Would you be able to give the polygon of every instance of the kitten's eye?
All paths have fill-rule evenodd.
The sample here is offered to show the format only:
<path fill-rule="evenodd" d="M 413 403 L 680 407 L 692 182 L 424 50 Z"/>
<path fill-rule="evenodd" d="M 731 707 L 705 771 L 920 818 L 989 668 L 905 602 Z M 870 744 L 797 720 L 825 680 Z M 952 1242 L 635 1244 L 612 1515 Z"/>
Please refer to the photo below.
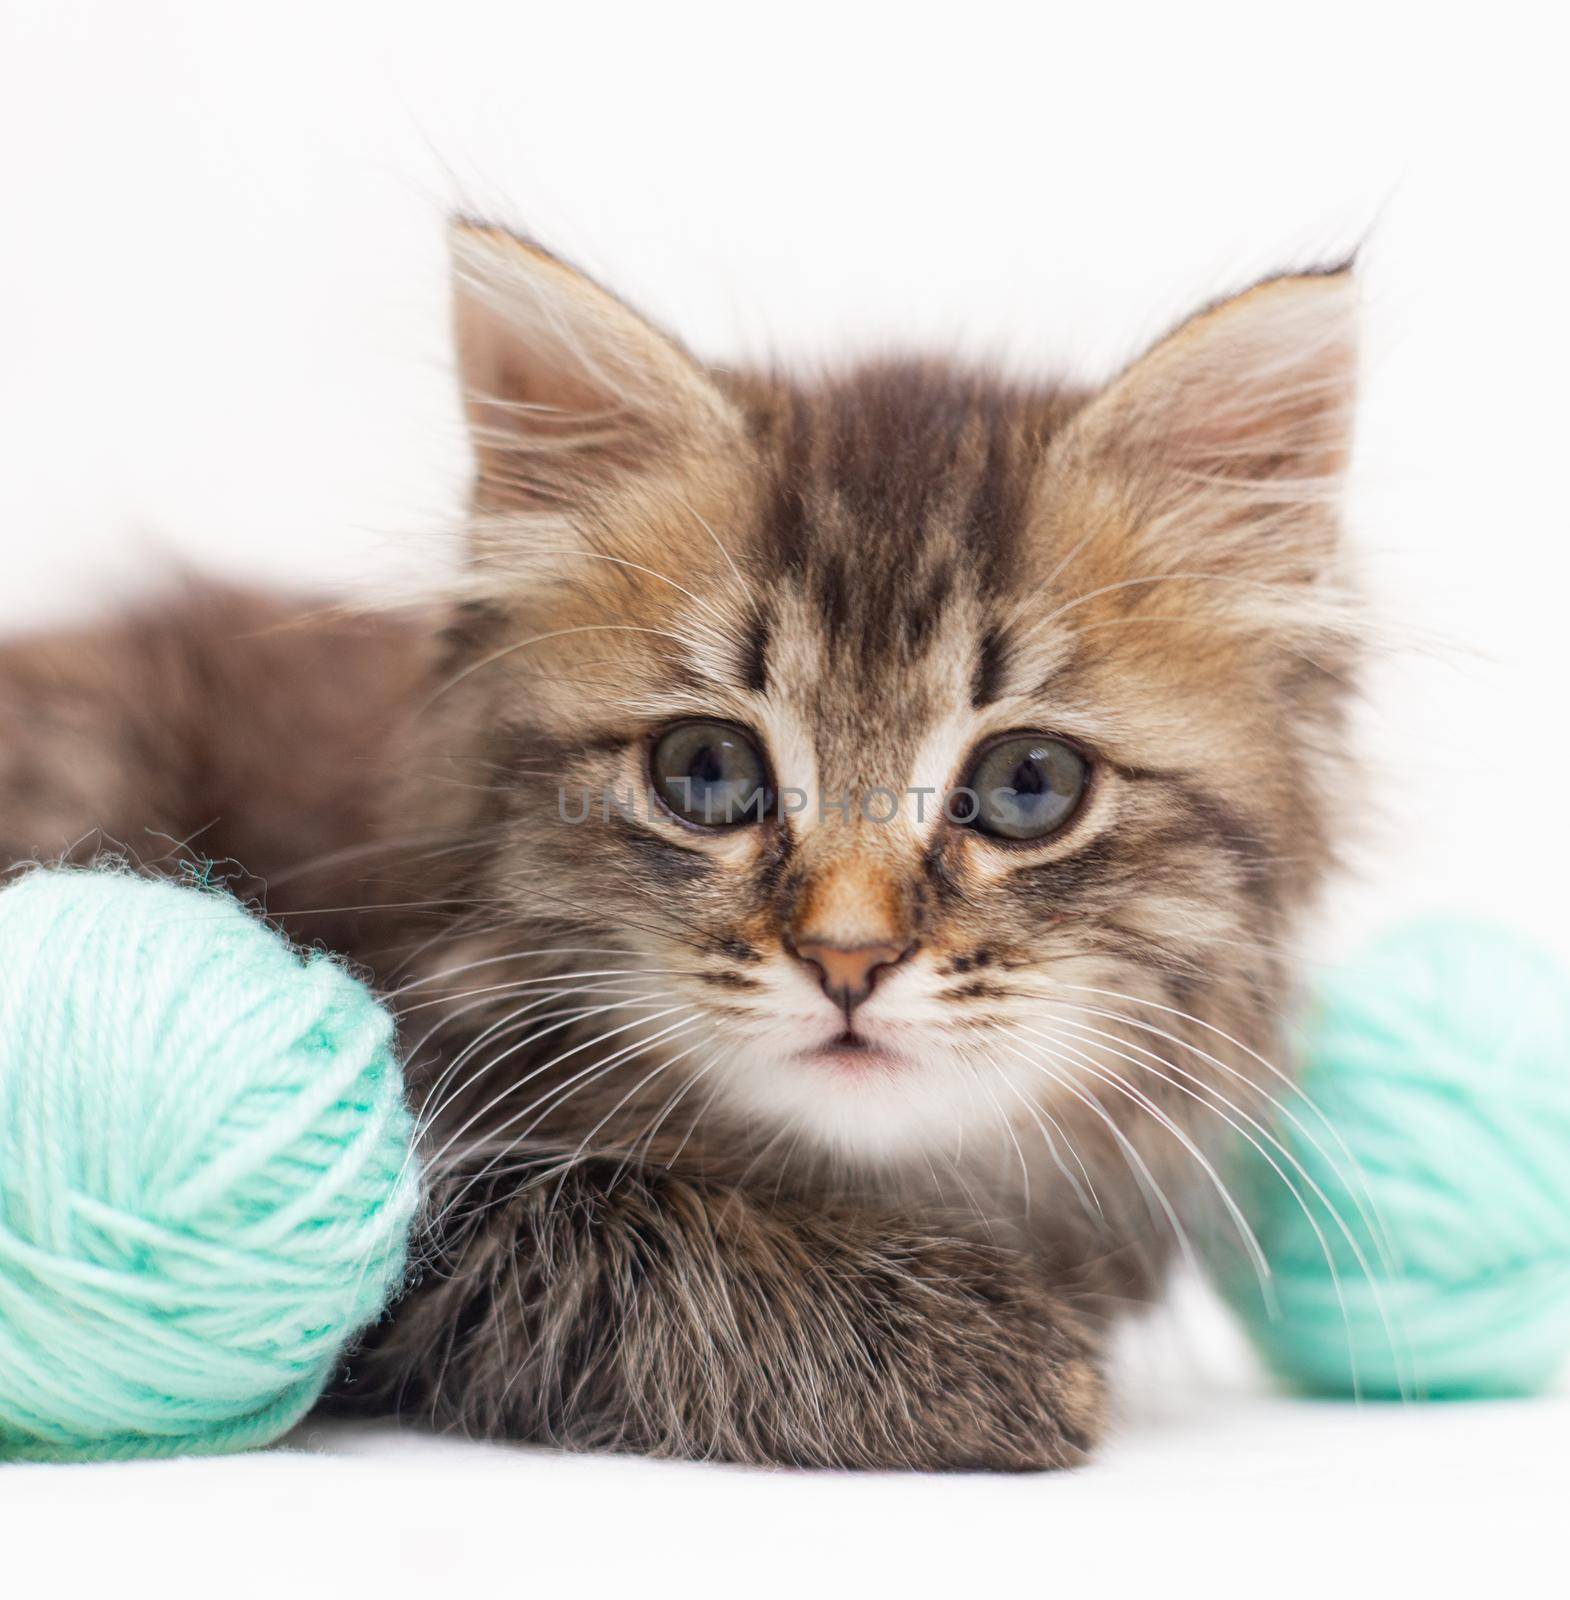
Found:
<path fill-rule="evenodd" d="M 774 803 L 763 759 L 751 737 L 730 724 L 693 720 L 668 729 L 656 740 L 650 755 L 651 776 L 658 795 L 675 815 L 695 825 L 720 828 L 761 820 Z"/>
<path fill-rule="evenodd" d="M 962 797 L 951 812 L 960 818 L 971 803 L 976 809 L 968 824 L 982 833 L 1010 840 L 1041 839 L 1060 829 L 1073 816 L 1084 794 L 1089 774 L 1088 762 L 1071 746 L 1046 736 L 1024 735 L 1005 738 L 983 752 L 965 786 L 975 798 Z"/>

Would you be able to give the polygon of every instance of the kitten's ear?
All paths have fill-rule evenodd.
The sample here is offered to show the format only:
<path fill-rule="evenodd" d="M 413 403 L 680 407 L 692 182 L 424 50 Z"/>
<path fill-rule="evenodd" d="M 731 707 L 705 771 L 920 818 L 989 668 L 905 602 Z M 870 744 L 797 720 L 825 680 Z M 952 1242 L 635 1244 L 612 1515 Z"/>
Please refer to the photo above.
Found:
<path fill-rule="evenodd" d="M 483 508 L 548 507 L 569 502 L 591 485 L 604 485 L 618 471 L 635 471 L 653 464 L 660 453 L 717 443 L 737 426 L 726 398 L 687 351 L 594 282 L 542 249 L 499 228 L 460 220 L 451 229 L 455 338 L 464 399 L 479 470 L 478 501 Z"/>
<path fill-rule="evenodd" d="M 1231 566 L 1265 579 L 1312 577 L 1321 568 L 1335 537 L 1335 507 L 1349 452 L 1356 377 L 1356 294 L 1351 269 L 1271 279 L 1199 314 L 1170 334 L 1118 376 L 1074 418 L 1060 444 L 1065 453 L 1098 474 L 1109 468 L 1127 489 L 1141 538 L 1176 562 L 1198 559 L 1208 568 Z"/>

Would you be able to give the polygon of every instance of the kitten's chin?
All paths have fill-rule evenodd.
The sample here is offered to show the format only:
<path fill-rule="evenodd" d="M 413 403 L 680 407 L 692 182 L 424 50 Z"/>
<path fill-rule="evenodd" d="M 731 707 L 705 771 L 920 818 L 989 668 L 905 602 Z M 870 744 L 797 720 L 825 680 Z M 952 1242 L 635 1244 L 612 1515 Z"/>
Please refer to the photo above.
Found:
<path fill-rule="evenodd" d="M 997 1095 L 979 1087 L 976 1072 L 933 1044 L 838 1035 L 802 1050 L 798 1040 L 755 1040 L 728 1059 L 723 1070 L 727 1097 L 749 1117 L 799 1141 L 801 1150 L 816 1149 L 852 1163 L 873 1167 L 927 1161 L 973 1145 L 979 1148 L 1006 1137 L 999 1114 Z"/>

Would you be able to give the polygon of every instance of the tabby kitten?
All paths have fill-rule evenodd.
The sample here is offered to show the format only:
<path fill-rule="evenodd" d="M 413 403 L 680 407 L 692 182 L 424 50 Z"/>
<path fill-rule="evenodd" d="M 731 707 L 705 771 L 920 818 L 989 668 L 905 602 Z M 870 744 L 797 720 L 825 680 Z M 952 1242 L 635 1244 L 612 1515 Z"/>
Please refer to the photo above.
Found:
<path fill-rule="evenodd" d="M 1281 956 L 1328 866 L 1350 642 L 1338 565 L 1336 496 L 1347 453 L 1354 370 L 1354 288 L 1346 271 L 1276 278 L 1195 316 L 1097 393 L 1022 384 L 942 361 L 880 361 L 813 381 L 708 368 L 595 284 L 522 238 L 469 222 L 454 229 L 457 342 L 478 464 L 465 577 L 430 613 L 356 619 L 288 599 L 202 589 L 76 636 L 21 641 L 0 656 L 0 846 L 11 861 L 187 840 L 297 936 L 327 941 L 370 970 L 400 1008 L 431 1183 L 417 1281 L 343 1372 L 337 1405 L 420 1416 L 482 1434 L 730 1461 L 860 1467 L 1043 1469 L 1081 1461 L 1104 1427 L 1103 1345 L 1110 1315 L 1156 1291 L 1198 1198 L 1217 1193 L 1217 1137 L 1262 1109 L 1291 975 Z"/>

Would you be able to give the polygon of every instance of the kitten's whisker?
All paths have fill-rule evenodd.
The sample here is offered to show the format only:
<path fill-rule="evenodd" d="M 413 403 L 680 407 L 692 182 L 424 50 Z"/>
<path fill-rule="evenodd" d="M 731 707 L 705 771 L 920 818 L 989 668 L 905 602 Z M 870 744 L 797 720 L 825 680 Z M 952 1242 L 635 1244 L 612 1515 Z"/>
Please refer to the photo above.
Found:
<path fill-rule="evenodd" d="M 1057 1169 L 1070 1185 L 1083 1208 L 1090 1214 L 1093 1204 L 1096 1219 L 1105 1220 L 1105 1213 L 1097 1196 L 1087 1168 L 1062 1127 L 1048 1110 L 1038 1107 L 1013 1082 L 1007 1074 L 1000 1071 L 998 1075 L 1007 1088 L 1013 1093 L 1036 1123 L 1050 1157 Z M 1084 1178 L 1084 1188 L 1064 1163 L 1048 1127 L 1048 1122 L 1063 1140 Z"/>
<path fill-rule="evenodd" d="M 1023 1213 L 1027 1221 L 1030 1215 L 1030 1190 L 1029 1169 L 1011 1119 L 1005 1111 L 987 1079 L 977 1068 L 966 1063 L 971 1079 L 981 1088 L 997 1113 L 999 1120 L 1009 1137 L 1016 1155 L 1021 1178 Z"/>
<path fill-rule="evenodd" d="M 671 920 L 691 930 L 694 937 L 686 942 L 700 952 L 713 950 L 712 930 L 691 918 L 682 916 L 673 909 L 667 900 L 659 899 L 654 889 L 632 878 L 620 885 L 630 893 L 641 893 L 654 900 L 666 922 L 650 923 L 635 921 L 619 910 L 617 914 L 621 927 L 649 933 L 666 942 L 672 937 Z M 564 908 L 563 921 L 579 922 L 583 916 L 583 905 L 565 896 L 553 895 L 538 889 L 530 889 L 529 898 Z"/>
<path fill-rule="evenodd" d="M 681 1061 L 706 1047 L 709 1040 L 705 1039 L 659 1062 L 618 1100 L 583 1137 L 575 1149 L 562 1163 L 562 1174 L 553 1204 L 560 1196 L 567 1172 L 580 1160 L 593 1155 L 591 1147 L 595 1138 L 635 1096 L 642 1093 L 653 1080 Z M 703 1020 L 695 1013 L 689 1013 L 693 1020 Z"/>
<path fill-rule="evenodd" d="M 434 1106 L 445 1088 L 466 1063 L 495 1040 L 514 1030 L 537 1008 L 554 1000 L 590 994 L 610 994 L 618 997 L 602 1006 L 564 1013 L 545 1013 L 541 1015 L 574 1018 L 614 1009 L 616 1005 L 635 999 L 648 999 L 650 993 L 613 982 L 601 981 L 545 992 L 532 998 L 528 1003 L 513 1009 L 481 1033 L 454 1056 L 431 1086 L 423 1101 L 422 1116 Z M 487 1072 L 544 1035 L 536 1033 L 518 1042 L 492 1058 L 465 1081 L 464 1092 Z M 431 1114 L 438 1114 L 440 1107 L 451 1102 L 455 1095 L 449 1095 Z M 426 1035 L 427 1040 L 443 1028 L 445 1021 Z M 461 1013 L 475 1007 L 463 1007 Z"/>
<path fill-rule="evenodd" d="M 423 1099 L 421 1116 L 433 1124 L 491 1072 L 539 1040 L 583 1020 L 623 1007 L 633 1009 L 670 1000 L 668 991 L 640 988 L 628 983 L 599 981 L 536 994 L 528 1003 L 507 1013 L 482 1039 L 470 1044 L 444 1068 Z M 534 1028 L 533 1033 L 489 1055 L 458 1082 L 457 1075 L 476 1056 L 524 1026 Z M 594 997 L 597 1003 L 551 1011 L 539 1009 L 558 1001 Z"/>
<path fill-rule="evenodd" d="M 417 909 L 442 909 L 451 907 L 451 897 L 440 897 L 432 899 L 367 903 L 353 903 L 330 906 L 313 906 L 292 908 L 283 915 L 283 920 L 290 921 L 299 917 Z"/>
<path fill-rule="evenodd" d="M 1194 1025 L 1229 1044 L 1262 1067 L 1308 1108 L 1324 1127 L 1348 1163 L 1357 1185 L 1347 1182 L 1347 1169 L 1343 1169 L 1283 1101 L 1234 1067 L 1196 1045 L 1153 1024 L 1104 1012 L 1115 1020 L 1122 1020 L 1186 1049 L 1262 1096 L 1299 1132 L 1346 1185 L 1360 1219 L 1378 1246 L 1382 1267 L 1394 1273 L 1399 1256 L 1359 1163 L 1332 1120 L 1292 1077 L 1250 1047 L 1217 1026 L 1179 1008 L 1141 996 L 1080 984 L 1068 983 L 1054 978 L 1049 980 L 1058 989 L 1094 994 L 1153 1009 Z M 1070 1002 L 1089 1012 L 1093 1010 L 1080 1001 Z"/>
<path fill-rule="evenodd" d="M 1356 1240 L 1332 1202 L 1292 1153 L 1246 1112 L 1197 1077 L 1192 1080 L 1222 1104 L 1217 1106 L 1194 1089 L 1174 1080 L 1163 1068 L 1170 1067 L 1181 1073 L 1182 1069 L 1156 1056 L 1160 1065 L 1152 1066 L 1114 1044 L 1104 1044 L 1100 1047 L 1142 1070 L 1153 1073 L 1220 1118 L 1254 1148 L 1292 1195 L 1316 1240 L 1325 1261 L 1347 1334 L 1354 1399 L 1360 1398 L 1360 1388 L 1347 1303 L 1337 1264 L 1328 1240 L 1300 1190 L 1262 1142 L 1230 1114 L 1224 1106 L 1255 1127 L 1296 1171 L 1333 1219 L 1350 1246 L 1373 1293 L 1392 1353 L 1399 1360 L 1401 1351 L 1384 1308 L 1378 1284 Z M 1053 1029 L 1048 1032 L 1060 1042 L 1069 1045 L 1073 1037 Z M 1101 1030 L 1090 1030 L 1106 1041 L 1117 1037 Z"/>
<path fill-rule="evenodd" d="M 1379 1275 L 1375 1272 L 1346 1218 L 1297 1156 L 1274 1133 L 1213 1085 L 1152 1051 L 1101 1029 L 1057 1019 L 1060 1026 L 1074 1026 L 1080 1033 L 1113 1042 L 1102 1046 L 1132 1065 L 1157 1074 L 1181 1092 L 1219 1116 L 1255 1150 L 1288 1189 L 1321 1249 L 1346 1329 L 1354 1398 L 1361 1397 L 1348 1309 L 1337 1262 L 1330 1243 L 1303 1194 L 1264 1145 L 1268 1143 L 1293 1170 L 1323 1208 L 1346 1243 L 1369 1288 L 1393 1357 L 1401 1366 L 1404 1353 L 1385 1302 Z M 1221 1104 L 1217 1105 L 1172 1077 L 1172 1072 L 1189 1081 Z M 1346 1178 L 1322 1149 L 1319 1153 L 1347 1188 Z M 1128 1050 L 1150 1058 L 1154 1065 L 1136 1059 Z M 1382 1271 L 1393 1272 L 1391 1262 L 1381 1261 Z M 1248 1124 L 1260 1137 L 1241 1125 L 1229 1112 Z M 1372 1228 L 1367 1216 L 1362 1216 L 1364 1228 Z M 1053 1033 L 1063 1043 L 1069 1042 L 1062 1033 Z M 1404 1398 L 1408 1387 L 1404 1377 L 1401 1385 Z"/>
<path fill-rule="evenodd" d="M 636 1028 L 645 1027 L 677 1012 L 691 1009 L 679 1005 L 669 1007 L 650 1016 L 639 1017 L 582 1042 L 563 1052 L 512 1081 L 450 1135 L 438 1153 L 437 1161 L 477 1123 L 489 1117 L 505 1099 L 534 1078 L 584 1050 L 591 1049 Z M 528 1113 L 527 1107 L 523 1113 L 515 1113 L 487 1133 L 489 1137 L 497 1137 Z M 648 1041 L 635 1041 L 629 1049 L 641 1048 Z"/>
<path fill-rule="evenodd" d="M 1014 1046 L 1003 1044 L 1005 1048 L 1084 1104 L 1105 1125 L 1143 1186 L 1143 1192 L 1156 1201 L 1186 1263 L 1196 1276 L 1200 1275 L 1199 1261 L 1188 1235 L 1175 1209 L 1139 1152 L 1098 1098 L 1084 1090 L 1069 1078 L 1051 1069 L 1039 1058 L 1043 1052 L 1040 1045 L 1021 1039 L 1033 1052 L 1028 1054 Z M 1045 1052 L 1050 1059 L 1071 1068 L 1073 1063 L 1054 1048 Z"/>
<path fill-rule="evenodd" d="M 526 1003 L 510 1008 L 475 1035 L 456 1054 L 443 1075 L 448 1076 L 494 1039 L 509 1030 L 542 1000 L 558 994 L 602 992 L 613 993 L 643 975 L 637 971 L 601 974 L 579 974 L 568 972 L 549 975 L 547 982 L 554 987 L 540 988 L 532 983 L 527 986 L 533 993 Z M 462 1018 L 477 1010 L 483 1011 L 498 1001 L 483 995 L 477 999 L 465 999 L 461 996 L 449 997 L 450 1010 L 440 1015 L 419 1041 L 421 1048 Z M 526 987 L 520 982 L 520 992 Z"/>
<path fill-rule="evenodd" d="M 616 1065 L 657 1043 L 685 1031 L 703 1020 L 696 1012 L 687 1011 L 679 1020 L 647 1039 L 638 1040 L 583 1068 L 561 1084 L 552 1085 L 508 1122 L 532 1115 L 534 1120 L 503 1143 L 491 1162 L 474 1174 L 470 1184 L 480 1180 L 511 1151 L 526 1143 L 534 1129 L 545 1116 L 554 1113 L 564 1101 L 605 1078 Z M 564 1183 L 566 1173 L 583 1155 L 589 1143 L 599 1131 L 631 1097 L 668 1066 L 703 1048 L 703 1040 L 688 1049 L 659 1063 L 646 1077 L 633 1087 L 585 1138 L 571 1156 L 554 1162 L 540 1173 L 541 1179 L 549 1177 L 551 1171 L 560 1170 Z M 550 1205 L 560 1199 L 560 1183 Z M 471 1151 L 465 1151 L 462 1159 L 470 1159 Z"/>
<path fill-rule="evenodd" d="M 269 873 L 267 881 L 269 891 L 308 874 L 376 855 L 398 853 L 426 841 L 448 841 L 454 839 L 450 829 L 432 830 L 385 838 L 342 848 L 300 861 L 281 871 Z M 446 847 L 412 858 L 423 861 L 444 853 L 455 853 L 467 848 L 479 848 L 473 837 L 466 837 Z"/>
<path fill-rule="evenodd" d="M 770 1203 L 775 1206 L 779 1205 L 785 1177 L 807 1130 L 802 1122 L 797 1127 L 795 1134 L 775 1163 L 775 1181 L 771 1192 Z"/>
<path fill-rule="evenodd" d="M 487 907 L 476 905 L 448 925 L 440 928 L 414 945 L 388 972 L 387 978 L 394 978 L 435 948 L 441 947 L 444 942 L 454 942 L 460 939 L 482 937 L 503 931 L 503 924 L 493 922 L 487 927 L 478 921 Z"/>
<path fill-rule="evenodd" d="M 984 1227 L 990 1241 L 995 1239 L 995 1222 L 989 1207 L 983 1206 L 973 1186 L 965 1174 L 959 1155 L 943 1154 L 941 1158 L 963 1193 L 973 1216 Z"/>
<path fill-rule="evenodd" d="M 533 979 L 456 991 L 435 1000 L 410 1007 L 399 1013 L 400 1019 L 409 1017 L 419 1010 L 445 1008 L 421 1037 L 421 1046 L 476 1011 L 484 1012 L 513 999 L 524 999 L 563 992 L 561 986 L 578 977 L 595 980 L 594 987 L 614 988 L 617 981 L 641 976 L 636 968 L 606 970 L 581 974 L 561 973 Z M 516 1016 L 516 1011 L 507 1011 L 505 1017 Z"/>
<path fill-rule="evenodd" d="M 558 1020 L 537 1031 L 536 1038 L 542 1038 L 569 1030 L 575 1025 L 609 1009 L 646 1010 L 661 1003 L 660 996 L 617 1002 L 615 1007 L 578 1008 L 559 1015 Z M 448 1098 L 435 1112 L 421 1130 L 421 1137 L 441 1137 L 441 1117 L 452 1107 L 459 1106 L 470 1091 L 491 1069 L 494 1063 L 489 1061 L 481 1064 Z M 444 1138 L 427 1160 L 427 1166 L 434 1167 L 446 1162 L 455 1145 L 460 1149 L 460 1160 L 473 1143 L 463 1137 L 471 1125 L 482 1118 L 488 1108 L 481 1108 L 455 1133 Z M 519 1078 L 514 1086 L 525 1081 Z"/>
<path fill-rule="evenodd" d="M 731 1209 L 745 1193 L 753 1173 L 773 1153 L 783 1140 L 790 1136 L 791 1144 L 778 1170 L 782 1173 L 791 1153 L 804 1133 L 804 1124 L 798 1121 L 788 1121 L 782 1123 L 756 1150 L 751 1160 L 734 1181 L 731 1194 L 721 1215 L 728 1218 Z"/>
<path fill-rule="evenodd" d="M 663 637 L 673 640 L 685 650 L 687 642 L 681 635 L 665 629 L 628 624 L 600 623 L 588 624 L 548 631 L 511 644 L 467 666 L 451 678 L 419 708 L 416 714 L 423 717 L 444 696 L 472 675 L 521 650 L 560 638 L 592 632 L 613 631 Z"/>
<path fill-rule="evenodd" d="M 576 547 L 543 547 L 530 543 L 525 552 L 529 559 L 540 557 L 561 557 L 600 560 L 652 577 L 670 586 L 709 614 L 720 627 L 729 628 L 734 620 L 720 611 L 710 602 L 662 572 L 641 563 L 599 551 Z"/>
<path fill-rule="evenodd" d="M 672 496 L 678 503 L 706 532 L 717 550 L 728 565 L 738 584 L 744 591 L 747 587 L 747 582 L 731 555 L 711 525 L 682 494 L 672 489 Z"/>
<path fill-rule="evenodd" d="M 438 1158 L 476 1124 L 486 1117 L 508 1096 L 527 1083 L 573 1055 L 650 1019 L 644 1018 L 626 1023 L 623 1027 L 582 1042 L 536 1066 L 512 1081 L 451 1133 L 433 1160 Z M 490 1059 L 472 1075 L 462 1092 L 466 1092 L 481 1077 L 528 1045 L 546 1034 L 589 1017 L 632 1007 L 660 1003 L 660 998 L 651 996 L 638 1000 L 618 999 L 608 1003 L 583 1009 L 511 1046 Z"/>
<path fill-rule="evenodd" d="M 1175 613 L 1171 614 L 1139 613 L 1076 624 L 1076 632 L 1081 635 L 1101 629 L 1137 623 L 1159 623 L 1184 624 L 1194 628 L 1206 626 L 1205 619 L 1192 614 Z M 1300 646 L 1296 646 L 1282 639 L 1277 639 L 1276 648 L 1340 683 L 1350 686 L 1350 679 L 1323 660 L 1311 654 Z"/>
<path fill-rule="evenodd" d="M 454 1055 L 428 1090 L 425 1099 L 427 1105 L 439 1093 L 443 1084 L 494 1037 L 504 1032 L 540 1006 L 579 993 L 579 988 L 564 979 L 565 986 L 552 988 L 531 996 L 526 1003 L 513 1007 L 472 1038 Z M 485 1009 L 491 1002 L 482 999 L 455 1005 L 451 1011 L 444 1014 L 404 1053 L 407 1060 L 415 1061 L 432 1040 L 455 1025 L 472 1012 Z M 587 992 L 590 986 L 585 985 L 582 992 Z"/>
<path fill-rule="evenodd" d="M 433 983 L 437 983 L 479 968 L 527 958 L 555 959 L 563 955 L 585 954 L 606 957 L 623 957 L 631 959 L 630 951 L 613 946 L 579 947 L 575 946 L 554 945 L 525 949 L 515 949 L 460 964 L 454 967 L 436 969 L 400 985 L 390 992 L 393 998 Z"/>
<path fill-rule="evenodd" d="M 690 1074 L 667 1100 L 642 1134 L 634 1140 L 612 1175 L 610 1186 L 614 1186 L 630 1165 L 643 1166 L 659 1129 L 697 1082 L 709 1072 L 721 1057 L 723 1047 L 715 1047 L 694 1073 Z M 675 1153 L 678 1157 L 691 1135 L 692 1126 Z M 640 1159 L 637 1153 L 640 1145 L 646 1154 Z M 675 1157 L 665 1162 L 668 1171 Z"/>
<path fill-rule="evenodd" d="M 1060 1038 L 1049 1042 L 1079 1058 L 1084 1068 L 1148 1112 L 1154 1120 L 1174 1137 L 1204 1174 L 1216 1192 L 1244 1243 L 1265 1291 L 1273 1276 L 1273 1269 L 1244 1213 L 1212 1162 L 1176 1121 L 1148 1096 L 1093 1057 Z M 1043 1039 L 1048 1037 L 1025 1024 L 1017 1024 L 1027 1033 Z M 1269 1304 L 1274 1307 L 1273 1294 L 1268 1296 Z"/>
<path fill-rule="evenodd" d="M 425 1101 L 427 1105 L 439 1094 L 445 1082 L 458 1072 L 471 1057 L 483 1050 L 492 1039 L 503 1034 L 540 1007 L 582 992 L 587 993 L 594 985 L 573 985 L 569 979 L 562 979 L 558 986 L 530 995 L 523 1003 L 510 1007 L 486 1027 L 469 1039 L 453 1056 L 427 1091 Z M 481 999 L 458 1004 L 437 1019 L 404 1055 L 413 1062 L 437 1035 L 449 1030 L 472 1012 L 486 1009 L 491 1002 Z"/>
<path fill-rule="evenodd" d="M 650 976 L 691 976 L 689 969 L 653 967 L 633 965 L 628 967 L 593 969 L 563 974 L 547 974 L 464 990 L 415 1003 L 398 1011 L 400 1017 L 411 1015 L 420 1010 L 491 994 L 508 993 L 561 981 L 564 977 L 581 979 Z"/>
<path fill-rule="evenodd" d="M 670 1170 L 680 1159 L 697 1128 L 707 1119 L 724 1087 L 723 1080 L 717 1078 L 712 1084 L 703 1104 L 695 1109 L 689 1121 L 687 1130 L 673 1152 L 664 1161 L 665 1170 Z M 705 1066 L 699 1076 L 711 1070 L 723 1056 L 723 1045 Z M 645 1161 L 652 1152 L 652 1135 L 645 1142 Z"/>
<path fill-rule="evenodd" d="M 1249 1077 L 1189 1042 L 1143 1021 L 1072 1001 L 1075 1011 L 1112 1020 L 1154 1035 L 1192 1054 L 1241 1082 L 1247 1089 L 1261 1097 L 1303 1136 L 1346 1190 L 1380 1256 L 1380 1266 L 1386 1273 L 1395 1273 L 1398 1264 L 1386 1250 L 1382 1232 L 1362 1206 L 1357 1191 L 1348 1174 L 1293 1112 L 1277 1097 Z M 1294 1162 L 1306 1182 L 1314 1183 L 1309 1173 L 1272 1132 L 1211 1084 L 1175 1063 L 1129 1040 L 1074 1020 L 1071 1024 L 1085 1033 L 1116 1040 L 1164 1065 L 1228 1105 L 1275 1145 L 1282 1155 Z M 1346 1222 L 1315 1183 L 1315 1192 L 1337 1223 L 1355 1253 L 1361 1251 Z M 1359 1265 L 1374 1285 L 1374 1278 L 1367 1263 L 1360 1258 Z M 1070 1018 L 1053 1016 L 1061 1024 L 1069 1024 Z M 1363 1181 L 1362 1173 L 1356 1174 L 1360 1185 Z"/>

